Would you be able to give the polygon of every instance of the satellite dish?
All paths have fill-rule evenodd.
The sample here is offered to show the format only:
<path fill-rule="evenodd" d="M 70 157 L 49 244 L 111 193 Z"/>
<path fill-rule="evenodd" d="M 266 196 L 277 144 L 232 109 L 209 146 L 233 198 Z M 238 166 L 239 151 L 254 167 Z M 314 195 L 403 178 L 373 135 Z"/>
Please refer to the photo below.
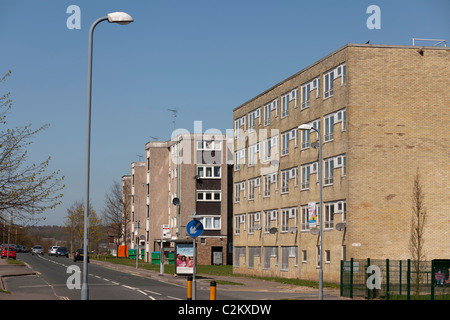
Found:
<path fill-rule="evenodd" d="M 290 229 L 289 227 L 289 231 L 288 229 L 289 233 L 293 233 L 292 234 L 296 232 L 297 231 L 297 227 L 291 227 Z"/>
<path fill-rule="evenodd" d="M 254 230 L 261 230 L 261 225 L 258 224 L 254 226 Z"/>
<path fill-rule="evenodd" d="M 335 227 L 337 229 L 335 230 L 342 231 L 346 228 L 346 223 L 337 223 Z"/>
<path fill-rule="evenodd" d="M 179 205 L 180 201 L 179 202 L 179 198 L 175 197 L 172 202 L 174 206 L 175 205 Z"/>
<path fill-rule="evenodd" d="M 277 227 L 272 227 L 274 228 L 270 228 L 269 232 L 270 234 L 274 234 L 277 233 L 278 229 Z"/>
<path fill-rule="evenodd" d="M 320 230 L 316 227 L 314 227 L 310 229 L 310 233 L 313 235 L 316 235 L 320 233 Z"/>

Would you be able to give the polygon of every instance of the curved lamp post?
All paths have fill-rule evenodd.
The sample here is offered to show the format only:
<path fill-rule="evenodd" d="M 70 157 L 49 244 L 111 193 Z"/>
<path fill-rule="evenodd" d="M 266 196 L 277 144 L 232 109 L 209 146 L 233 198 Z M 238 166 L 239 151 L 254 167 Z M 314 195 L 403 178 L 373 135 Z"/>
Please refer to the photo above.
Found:
<path fill-rule="evenodd" d="M 106 16 L 98 19 L 91 26 L 89 34 L 89 44 L 88 67 L 88 79 L 87 102 L 87 147 L 86 170 L 86 187 L 85 202 L 84 225 L 84 241 L 83 248 L 85 256 L 83 260 L 83 281 L 81 291 L 81 300 L 89 300 L 88 277 L 88 266 L 87 262 L 88 250 L 88 225 L 89 203 L 89 187 L 90 165 L 90 152 L 91 118 L 91 104 L 92 82 L 92 70 L 93 34 L 95 27 L 101 22 L 107 20 L 111 23 L 117 23 L 123 25 L 128 24 L 134 21 L 132 17 L 126 13 L 122 12 L 113 12 L 115 13 L 110 13 Z"/>
<path fill-rule="evenodd" d="M 320 194 L 320 202 L 318 215 L 320 218 L 320 239 L 319 258 L 320 256 L 319 265 L 319 300 L 323 300 L 323 225 L 322 221 L 323 217 L 322 212 L 323 205 L 322 188 L 322 146 L 320 129 L 315 129 L 312 125 L 304 124 L 298 127 L 299 130 L 303 130 L 308 131 L 312 130 L 316 131 L 318 135 L 319 149 L 319 161 L 318 170 Z"/>

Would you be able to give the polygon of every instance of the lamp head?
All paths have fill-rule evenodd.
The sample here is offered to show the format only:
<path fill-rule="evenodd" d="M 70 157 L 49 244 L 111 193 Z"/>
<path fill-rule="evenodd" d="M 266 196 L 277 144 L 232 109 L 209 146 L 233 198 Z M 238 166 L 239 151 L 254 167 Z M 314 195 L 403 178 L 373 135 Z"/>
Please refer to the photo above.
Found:
<path fill-rule="evenodd" d="M 129 24 L 130 23 L 134 21 L 132 17 L 128 14 L 123 12 L 115 12 L 107 14 L 108 20 L 111 23 L 117 23 L 123 25 Z"/>
<path fill-rule="evenodd" d="M 299 126 L 298 129 L 303 130 L 312 130 L 313 128 L 313 126 L 311 125 L 305 124 L 303 124 Z"/>

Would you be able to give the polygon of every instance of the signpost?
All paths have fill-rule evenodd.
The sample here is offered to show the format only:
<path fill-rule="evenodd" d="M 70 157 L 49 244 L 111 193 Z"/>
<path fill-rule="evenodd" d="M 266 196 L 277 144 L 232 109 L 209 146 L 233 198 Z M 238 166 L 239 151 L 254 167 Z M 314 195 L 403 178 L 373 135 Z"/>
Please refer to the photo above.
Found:
<path fill-rule="evenodd" d="M 203 232 L 203 225 L 200 220 L 196 220 L 195 218 L 189 222 L 186 227 L 187 234 L 188 233 L 193 239 L 193 272 L 192 293 L 192 299 L 196 301 L 196 276 L 195 278 L 196 272 L 197 255 L 196 244 L 196 237 L 200 236 Z"/>

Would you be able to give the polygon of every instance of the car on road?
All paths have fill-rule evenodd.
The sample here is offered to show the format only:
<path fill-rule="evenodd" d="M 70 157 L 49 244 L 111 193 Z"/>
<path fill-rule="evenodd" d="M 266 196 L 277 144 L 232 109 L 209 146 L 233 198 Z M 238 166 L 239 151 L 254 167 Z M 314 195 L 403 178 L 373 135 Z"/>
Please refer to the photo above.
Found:
<path fill-rule="evenodd" d="M 51 246 L 48 251 L 48 255 L 50 256 L 52 255 L 56 255 L 56 250 L 60 247 L 58 246 Z"/>
<path fill-rule="evenodd" d="M 7 247 L 6 245 L 5 247 L 3 247 L 1 254 L 1 258 L 3 259 L 8 257 L 14 259 L 15 261 L 16 257 L 16 252 L 15 247 L 11 246 Z"/>
<path fill-rule="evenodd" d="M 33 254 L 31 255 L 38 254 L 44 255 L 44 248 L 40 245 L 35 245 L 32 249 L 31 253 Z"/>
<path fill-rule="evenodd" d="M 66 247 L 59 247 L 57 248 L 55 253 L 56 257 L 63 256 L 67 257 L 68 259 L 69 255 L 68 251 Z"/>
<path fill-rule="evenodd" d="M 80 249 L 82 248 L 79 249 L 78 248 L 74 254 L 74 258 L 73 261 L 75 262 L 79 260 L 83 260 L 84 258 L 84 249 Z M 89 264 L 89 253 L 88 255 L 87 261 Z"/>

